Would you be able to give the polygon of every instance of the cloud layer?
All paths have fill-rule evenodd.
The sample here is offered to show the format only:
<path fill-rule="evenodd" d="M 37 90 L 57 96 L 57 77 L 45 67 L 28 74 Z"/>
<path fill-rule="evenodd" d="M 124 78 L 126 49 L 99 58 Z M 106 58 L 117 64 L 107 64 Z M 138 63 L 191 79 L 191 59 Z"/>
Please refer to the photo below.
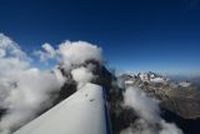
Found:
<path fill-rule="evenodd" d="M 51 93 L 58 91 L 64 82 L 64 78 L 61 77 L 59 70 L 55 69 L 51 71 L 42 71 L 37 68 L 31 67 L 31 58 L 27 56 L 27 54 L 21 50 L 21 48 L 13 41 L 8 37 L 2 34 L 0 36 L 0 50 L 1 54 L 0 61 L 0 104 L 1 109 L 6 109 L 6 114 L 1 118 L 0 125 L 0 133 L 5 133 L 5 134 L 9 133 L 25 123 L 31 119 L 40 111 L 50 106 L 51 104 Z"/>
<path fill-rule="evenodd" d="M 98 47 L 97 46 L 84 41 L 78 41 L 74 42 L 68 41 L 66 41 L 60 44 L 59 44 L 57 49 L 54 49 L 50 44 L 46 43 L 42 45 L 42 50 L 35 51 L 35 54 L 39 56 L 41 61 L 47 61 L 50 59 L 55 59 L 62 63 L 63 65 L 66 69 L 71 67 L 73 65 L 79 65 L 84 63 L 87 61 L 92 59 L 100 63 L 103 63 L 102 49 Z"/>
<path fill-rule="evenodd" d="M 176 125 L 171 123 L 167 123 L 165 120 L 160 117 L 160 111 L 159 106 L 157 101 L 153 99 L 146 96 L 146 94 L 137 88 L 135 87 L 131 87 L 127 88 L 125 93 L 124 96 L 124 105 L 132 107 L 136 112 L 138 114 L 139 118 L 137 121 L 128 128 L 122 131 L 121 134 L 181 134 L 183 133 L 180 129 L 176 127 Z"/>

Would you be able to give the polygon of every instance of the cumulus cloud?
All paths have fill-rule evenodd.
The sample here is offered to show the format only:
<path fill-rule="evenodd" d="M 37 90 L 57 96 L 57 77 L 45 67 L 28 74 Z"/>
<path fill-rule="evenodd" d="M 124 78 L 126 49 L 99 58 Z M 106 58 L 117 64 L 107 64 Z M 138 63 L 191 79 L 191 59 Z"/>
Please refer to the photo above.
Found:
<path fill-rule="evenodd" d="M 71 72 L 73 79 L 77 82 L 79 87 L 83 85 L 84 84 L 89 83 L 87 82 L 91 82 L 91 79 L 92 81 L 95 77 L 91 71 L 92 70 L 87 69 L 89 68 L 84 67 L 80 67 L 80 68 L 73 69 Z"/>
<path fill-rule="evenodd" d="M 39 56 L 41 61 L 46 61 L 49 59 L 55 59 L 62 63 L 62 64 L 66 69 L 71 67 L 73 65 L 77 65 L 82 64 L 86 61 L 91 60 L 91 59 L 96 61 L 100 63 L 104 62 L 103 61 L 102 53 L 102 49 L 98 47 L 97 46 L 84 41 L 77 41 L 73 42 L 69 41 L 65 41 L 65 42 L 58 45 L 58 49 L 54 49 L 50 44 L 46 43 L 43 45 L 42 46 L 42 50 L 39 50 L 34 53 Z"/>
<path fill-rule="evenodd" d="M 0 133 L 8 134 L 31 119 L 34 118 L 39 111 L 50 106 L 51 104 L 52 97 L 51 93 L 59 91 L 60 87 L 64 84 L 64 79 L 61 73 L 57 68 L 51 71 L 42 71 L 37 68 L 32 67 L 30 63 L 31 59 L 26 53 L 22 51 L 18 44 L 13 41 L 8 37 L 0 33 L 0 54 L 1 52 L 0 61 L 0 108 L 6 109 L 6 114 L 1 117 L 0 126 Z M 51 51 L 47 46 L 49 52 Z"/>
<path fill-rule="evenodd" d="M 53 73 L 46 72 L 42 72 L 37 69 L 29 69 L 17 75 L 13 76 L 12 80 L 16 83 L 16 86 L 9 85 L 8 90 L 9 88 L 9 92 L 1 104 L 4 108 L 8 109 L 6 116 L 4 116 L 1 120 L 1 127 L 5 129 L 7 128 L 8 129 L 14 126 L 17 127 L 17 125 L 21 125 L 22 120 L 23 122 L 27 121 L 33 117 L 36 113 L 42 109 L 46 108 L 51 105 L 51 98 L 50 93 L 54 91 L 56 91 L 62 86 L 63 82 L 63 81 L 58 80 L 55 74 Z"/>
<path fill-rule="evenodd" d="M 42 46 L 42 50 L 39 50 L 34 52 L 35 54 L 35 55 L 39 56 L 41 62 L 45 62 L 49 59 L 54 59 L 56 56 L 56 50 L 48 43 L 44 43 Z"/>
<path fill-rule="evenodd" d="M 158 105 L 156 101 L 152 99 L 147 97 L 145 94 L 146 93 L 140 92 L 137 88 L 131 87 L 127 89 L 124 95 L 124 101 L 125 105 L 127 105 L 133 107 L 136 112 L 142 117 L 146 120 L 150 122 L 157 122 L 155 121 L 159 120 L 159 116 L 158 116 L 160 111 Z"/>
<path fill-rule="evenodd" d="M 167 123 L 166 121 L 162 120 L 161 121 L 162 130 L 160 130 L 160 134 L 183 134 L 183 132 L 178 128 L 177 127 L 175 124 L 171 123 Z"/>
<path fill-rule="evenodd" d="M 0 57 L 4 57 L 6 55 L 5 50 L 1 49 L 0 50 Z"/>
<path fill-rule="evenodd" d="M 159 106 L 157 101 L 153 99 L 146 96 L 144 92 L 143 92 L 139 89 L 135 87 L 131 87 L 127 88 L 125 93 L 124 94 L 124 105 L 132 107 L 136 112 L 138 114 L 139 118 L 132 126 L 122 131 L 121 134 L 156 134 L 154 133 L 163 134 L 182 134 L 182 131 L 173 124 L 169 123 L 168 123 L 160 117 L 160 111 Z"/>
<path fill-rule="evenodd" d="M 130 128 L 129 126 L 128 128 L 121 131 L 120 134 L 159 134 L 158 132 L 158 128 L 153 128 L 155 127 L 145 121 L 145 120 L 141 118 L 137 120 L 136 120 L 134 124 L 132 124 Z"/>
<path fill-rule="evenodd" d="M 42 48 L 52 57 L 54 57 L 56 52 L 55 51 L 53 47 L 48 43 L 46 43 L 42 45 Z"/>
<path fill-rule="evenodd" d="M 12 57 L 22 60 L 27 60 L 30 58 L 26 55 L 27 54 L 23 52 L 17 43 L 16 43 L 8 37 L 3 34 L 0 34 L 0 45 L 1 55 L 4 55 L 1 57 L 6 56 Z"/>
<path fill-rule="evenodd" d="M 67 41 L 59 45 L 59 49 L 58 52 L 61 56 L 63 60 L 66 64 L 81 64 L 88 60 L 90 60 L 92 59 L 100 63 L 104 62 L 103 61 L 102 54 L 102 52 L 101 48 L 100 48 L 95 45 L 93 45 L 87 42 L 81 41 L 73 42 Z"/>

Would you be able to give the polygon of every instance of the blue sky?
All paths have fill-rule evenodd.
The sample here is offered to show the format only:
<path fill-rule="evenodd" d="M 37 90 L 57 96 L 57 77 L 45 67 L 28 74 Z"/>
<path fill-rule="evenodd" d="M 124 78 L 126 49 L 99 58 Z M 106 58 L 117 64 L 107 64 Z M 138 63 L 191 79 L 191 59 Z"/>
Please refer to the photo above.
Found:
<path fill-rule="evenodd" d="M 0 6 L 0 32 L 1 32 L 11 37 L 17 42 L 28 52 L 39 48 L 45 41 L 55 45 L 65 40 L 84 40 L 98 45 L 103 48 L 105 57 L 110 65 L 122 71 L 146 71 L 151 70 L 159 72 L 172 73 L 193 74 L 200 73 L 200 0 L 112 0 L 86 0 L 82 1 L 74 0 L 58 0 L 54 1 L 46 0 L 18 1 L 14 0 L 10 1 L 6 1 L 2 0 Z"/>

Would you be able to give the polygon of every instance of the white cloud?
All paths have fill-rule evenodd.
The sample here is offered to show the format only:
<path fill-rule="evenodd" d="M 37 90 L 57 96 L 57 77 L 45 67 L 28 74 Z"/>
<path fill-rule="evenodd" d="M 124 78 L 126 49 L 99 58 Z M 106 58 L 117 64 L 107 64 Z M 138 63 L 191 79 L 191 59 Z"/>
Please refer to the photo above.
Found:
<path fill-rule="evenodd" d="M 1 126 L 3 126 L 3 128 L 9 128 L 16 124 L 19 124 L 23 119 L 23 121 L 28 120 L 32 116 L 38 111 L 47 107 L 51 104 L 50 95 L 51 92 L 56 91 L 63 85 L 62 81 L 59 81 L 54 73 L 46 72 L 42 72 L 37 69 L 30 69 L 12 77 L 13 81 L 15 81 L 17 85 L 15 86 L 17 87 L 8 87 L 10 91 L 3 101 L 4 108 L 8 108 L 8 114 L 2 118 L 1 122 Z M 18 119 L 14 120 L 10 119 L 13 115 L 17 114 L 18 117 L 15 117 Z M 40 107 L 43 105 L 43 108 Z"/>
<path fill-rule="evenodd" d="M 132 123 L 132 126 L 127 128 L 127 129 L 122 130 L 120 133 L 121 134 L 159 134 L 158 131 L 159 130 L 156 130 L 153 126 L 149 126 L 151 125 L 149 124 L 143 119 L 139 119 L 135 121 L 133 125 Z"/>
<path fill-rule="evenodd" d="M 71 72 L 73 79 L 77 82 L 79 87 L 83 85 L 84 84 L 89 83 L 87 82 L 91 82 L 91 79 L 92 81 L 95 77 L 89 69 L 84 67 L 80 67 L 80 68 L 73 69 Z"/>
<path fill-rule="evenodd" d="M 36 56 L 37 55 L 38 55 L 40 59 L 41 62 L 45 62 L 49 59 L 53 59 L 56 58 L 56 50 L 48 43 L 44 43 L 42 46 L 42 50 L 39 50 L 34 52 Z"/>
<path fill-rule="evenodd" d="M 137 88 L 131 87 L 129 87 L 126 91 L 124 95 L 124 104 L 130 106 L 134 108 L 138 114 L 146 120 L 150 122 L 157 122 L 159 119 L 159 112 L 160 114 L 159 108 L 157 102 L 148 97 L 142 92 Z"/>
<path fill-rule="evenodd" d="M 53 47 L 48 43 L 46 43 L 42 45 L 42 49 L 43 47 L 45 51 L 48 52 L 51 57 L 54 57 L 56 52 L 55 51 Z"/>
<path fill-rule="evenodd" d="M 5 50 L 4 49 L 0 49 L 0 58 L 5 56 L 6 54 Z"/>
<path fill-rule="evenodd" d="M 102 51 L 101 48 L 98 47 L 87 42 L 81 41 L 73 42 L 67 41 L 59 45 L 59 49 L 58 52 L 61 56 L 61 57 L 64 62 L 64 63 L 72 65 L 75 64 L 81 64 L 88 60 L 92 60 L 91 59 L 95 60 L 100 63 L 104 62 L 103 61 L 102 55 Z"/>
<path fill-rule="evenodd" d="M 0 34 L 0 48 L 2 52 L 3 50 L 4 56 L 7 56 L 17 58 L 21 60 L 27 60 L 30 58 L 26 55 L 27 54 L 23 52 L 17 43 L 16 43 L 11 39 L 3 34 Z"/>
<path fill-rule="evenodd" d="M 89 60 L 94 60 L 99 63 L 102 64 L 103 62 L 102 49 L 98 47 L 97 46 L 84 41 L 72 41 L 74 42 L 69 41 L 65 41 L 65 42 L 58 45 L 58 49 L 53 48 L 50 44 L 46 43 L 42 45 L 42 50 L 35 51 L 34 54 L 38 56 L 39 56 L 41 62 L 48 62 L 49 59 L 53 59 L 59 61 L 57 62 L 61 63 L 62 67 L 66 69 L 66 70 L 70 70 L 74 65 L 80 65 L 84 63 Z"/>
<path fill-rule="evenodd" d="M 9 133 L 14 129 L 24 124 L 29 120 L 33 118 L 37 112 L 51 105 L 51 101 L 52 99 L 50 93 L 53 92 L 58 92 L 60 88 L 64 83 L 64 79 L 61 74 L 59 70 L 54 69 L 53 72 L 47 71 L 40 71 L 39 69 L 31 67 L 30 60 L 26 53 L 22 51 L 20 47 L 13 41 L 8 37 L 0 33 L 0 48 L 1 52 L 0 61 L 0 107 L 7 109 L 6 114 L 1 118 L 0 125 L 0 133 Z"/>
<path fill-rule="evenodd" d="M 183 133 L 179 128 L 178 129 L 176 125 L 172 123 L 168 123 L 163 120 L 161 122 L 162 129 L 159 134 L 182 134 Z"/>
<path fill-rule="evenodd" d="M 122 131 L 120 134 L 156 134 L 154 133 L 163 134 L 182 134 L 183 132 L 175 125 L 171 123 L 167 123 L 165 120 L 160 117 L 160 112 L 158 104 L 158 102 L 153 99 L 146 96 L 145 93 L 140 90 L 140 89 L 132 87 L 128 87 L 130 88 L 127 88 L 125 93 L 124 96 L 124 105 L 132 107 L 136 112 L 138 114 L 139 118 L 133 125 L 128 128 L 123 130 Z M 161 126 L 160 127 L 160 129 L 156 128 L 157 125 Z"/>

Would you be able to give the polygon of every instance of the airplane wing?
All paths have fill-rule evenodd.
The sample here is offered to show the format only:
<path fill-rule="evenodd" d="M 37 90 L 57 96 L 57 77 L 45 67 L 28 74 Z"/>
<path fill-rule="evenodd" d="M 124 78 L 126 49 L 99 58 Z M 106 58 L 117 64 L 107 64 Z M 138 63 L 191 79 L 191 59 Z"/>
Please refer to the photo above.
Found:
<path fill-rule="evenodd" d="M 86 84 L 83 88 L 79 90 L 65 100 L 34 120 L 29 123 L 15 132 L 14 134 L 109 134 L 111 133 L 109 123 L 108 115 L 107 113 L 105 101 L 103 88 L 97 85 L 93 84 Z"/>

